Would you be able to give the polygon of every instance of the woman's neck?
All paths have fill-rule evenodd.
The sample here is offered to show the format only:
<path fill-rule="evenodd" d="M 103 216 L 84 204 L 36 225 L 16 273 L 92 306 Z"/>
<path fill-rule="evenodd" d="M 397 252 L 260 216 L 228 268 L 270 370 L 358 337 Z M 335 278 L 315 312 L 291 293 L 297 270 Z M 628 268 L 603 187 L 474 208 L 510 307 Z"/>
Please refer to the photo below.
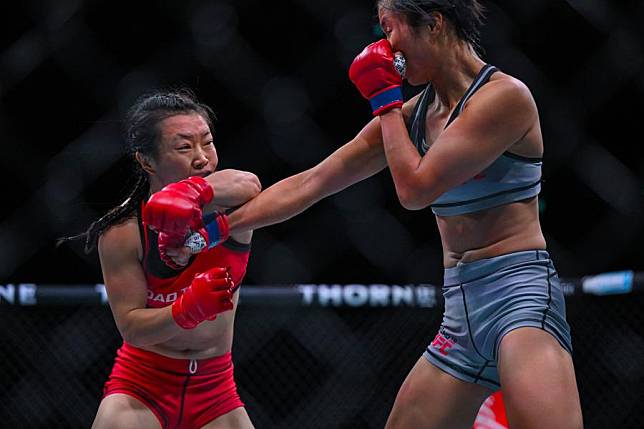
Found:
<path fill-rule="evenodd" d="M 451 111 L 456 106 L 479 72 L 485 63 L 477 54 L 469 43 L 462 42 L 454 44 L 442 50 L 444 54 L 439 56 L 441 59 L 440 64 L 436 64 L 431 81 L 437 100 L 446 108 Z"/>

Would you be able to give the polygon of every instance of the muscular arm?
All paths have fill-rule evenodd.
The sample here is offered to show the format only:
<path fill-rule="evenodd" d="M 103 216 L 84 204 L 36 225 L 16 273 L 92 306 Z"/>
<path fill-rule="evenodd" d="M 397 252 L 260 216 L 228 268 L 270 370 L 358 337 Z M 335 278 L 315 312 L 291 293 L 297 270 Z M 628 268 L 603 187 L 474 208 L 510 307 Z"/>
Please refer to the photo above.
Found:
<path fill-rule="evenodd" d="M 259 180 L 255 174 L 243 171 L 231 169 L 227 169 L 218 171 L 206 177 L 207 182 L 214 188 L 214 198 L 212 202 L 204 208 L 204 212 L 211 212 L 218 208 L 226 209 L 236 207 L 245 203 L 259 194 L 261 190 L 261 185 Z"/>
<path fill-rule="evenodd" d="M 413 210 L 424 208 L 446 191 L 468 180 L 486 168 L 507 149 L 522 138 L 538 120 L 536 107 L 529 91 L 520 81 L 511 78 L 488 82 L 472 99 L 459 118 L 444 131 L 432 145 L 424 157 L 420 156 L 410 141 L 400 109 L 395 109 L 381 116 L 384 144 L 386 156 L 401 204 L 406 208 Z"/>
<path fill-rule="evenodd" d="M 351 185 L 367 178 L 382 170 L 386 165 L 382 144 L 379 119 L 375 118 L 366 125 L 355 138 L 337 150 L 313 168 L 282 180 L 263 191 L 256 197 L 229 215 L 229 220 L 232 232 L 254 229 L 281 222 L 295 216 L 325 197 L 336 193 Z"/>
<path fill-rule="evenodd" d="M 116 324 L 124 340 L 129 343 L 136 346 L 144 346 L 163 342 L 178 334 L 183 330 L 173 320 L 171 306 L 158 309 L 146 308 L 147 286 L 143 271 L 139 259 L 139 245 L 138 228 L 135 220 L 130 220 L 123 224 L 112 227 L 100 237 L 98 250 L 109 302 Z"/>

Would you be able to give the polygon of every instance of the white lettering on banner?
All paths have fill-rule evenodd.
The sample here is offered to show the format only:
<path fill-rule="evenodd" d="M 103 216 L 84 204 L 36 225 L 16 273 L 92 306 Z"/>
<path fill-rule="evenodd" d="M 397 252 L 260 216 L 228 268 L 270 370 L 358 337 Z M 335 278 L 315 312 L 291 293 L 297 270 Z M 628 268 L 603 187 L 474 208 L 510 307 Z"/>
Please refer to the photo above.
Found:
<path fill-rule="evenodd" d="M 582 290 L 586 293 L 597 295 L 620 294 L 628 293 L 632 291 L 633 281 L 634 276 L 633 271 L 622 271 L 618 272 L 610 272 L 597 275 L 582 277 Z"/>
<path fill-rule="evenodd" d="M 316 285 L 313 285 L 308 284 L 304 285 L 299 285 L 298 288 L 303 297 L 303 304 L 308 306 L 309 305 L 313 304 L 314 299 L 316 292 Z"/>
<path fill-rule="evenodd" d="M 573 295 L 575 292 L 575 284 L 570 282 L 561 281 L 560 285 L 565 296 L 566 295 Z"/>
<path fill-rule="evenodd" d="M 388 306 L 390 297 L 390 290 L 389 286 L 382 284 L 373 284 L 369 286 L 369 302 L 371 306 Z"/>
<path fill-rule="evenodd" d="M 428 285 L 422 286 L 418 285 L 415 289 L 416 295 L 416 305 L 419 307 L 434 307 L 436 304 L 436 289 L 433 287 Z"/>
<path fill-rule="evenodd" d="M 104 284 L 96 284 L 95 287 L 95 291 L 100 295 L 101 299 L 101 303 L 104 304 L 108 303 L 108 299 L 106 289 Z"/>
<path fill-rule="evenodd" d="M 318 285 L 318 300 L 322 306 L 333 305 L 342 305 L 342 286 L 338 285 L 330 285 L 332 286 L 324 285 Z"/>
<path fill-rule="evenodd" d="M 15 288 L 13 284 L 7 284 L 6 286 L 4 285 L 0 285 L 0 302 L 2 298 L 3 299 L 9 303 L 14 305 L 15 299 Z"/>
<path fill-rule="evenodd" d="M 358 284 L 348 284 L 343 289 L 343 294 L 344 300 L 347 305 L 356 307 L 365 305 L 369 300 L 369 290 L 366 286 Z"/>
<path fill-rule="evenodd" d="M 433 307 L 437 305 L 436 289 L 433 285 L 427 284 L 402 286 L 398 285 L 372 284 L 324 285 L 307 284 L 296 286 L 302 297 L 302 305 L 339 306 L 345 305 L 353 307 L 364 306 L 378 307 L 397 306 Z"/>
<path fill-rule="evenodd" d="M 414 298 L 413 289 L 409 286 L 404 286 L 392 285 L 392 306 L 398 306 L 403 303 L 409 305 L 414 305 Z"/>
<path fill-rule="evenodd" d="M 36 292 L 37 288 L 35 284 L 19 284 L 19 300 L 20 304 L 25 305 L 36 305 Z"/>

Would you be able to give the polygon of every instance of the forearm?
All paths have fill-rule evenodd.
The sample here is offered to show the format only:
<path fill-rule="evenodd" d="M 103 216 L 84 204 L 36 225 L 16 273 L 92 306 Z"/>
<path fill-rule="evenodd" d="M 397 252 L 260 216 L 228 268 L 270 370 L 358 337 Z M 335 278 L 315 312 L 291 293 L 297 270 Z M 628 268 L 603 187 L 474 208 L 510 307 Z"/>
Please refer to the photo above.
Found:
<path fill-rule="evenodd" d="M 229 215 L 229 223 L 232 233 L 259 228 L 284 221 L 302 212 L 317 202 L 377 173 L 385 167 L 386 163 L 380 138 L 380 131 L 377 119 L 369 123 L 354 139 L 341 147 L 316 166 L 308 170 L 280 181 L 262 192 L 256 197 Z"/>
<path fill-rule="evenodd" d="M 394 181 L 408 181 L 412 179 L 420 163 L 421 158 L 415 147 L 411 142 L 407 130 L 402 113 L 401 109 L 394 109 L 381 116 L 380 120 L 383 138 L 383 144 L 388 165 L 394 179 Z"/>
<path fill-rule="evenodd" d="M 146 346 L 164 342 L 174 337 L 184 331 L 174 320 L 172 314 L 172 306 L 167 306 L 162 308 L 139 308 L 131 310 L 125 315 L 123 322 L 119 324 L 119 330 L 124 340 L 130 344 L 137 346 Z"/>
<path fill-rule="evenodd" d="M 421 178 L 419 175 L 419 166 L 422 159 L 409 137 L 401 109 L 394 109 L 380 116 L 384 150 L 387 162 L 393 178 L 397 194 L 402 204 L 407 208 L 416 208 L 416 202 L 420 189 L 420 183 L 425 183 L 427 178 Z M 423 194 L 428 190 L 424 189 Z"/>
<path fill-rule="evenodd" d="M 314 186 L 307 179 L 309 172 L 304 172 L 280 181 L 262 192 L 256 197 L 228 215 L 231 234 L 255 229 L 282 222 L 302 212 L 324 197 L 322 193 L 317 192 Z"/>

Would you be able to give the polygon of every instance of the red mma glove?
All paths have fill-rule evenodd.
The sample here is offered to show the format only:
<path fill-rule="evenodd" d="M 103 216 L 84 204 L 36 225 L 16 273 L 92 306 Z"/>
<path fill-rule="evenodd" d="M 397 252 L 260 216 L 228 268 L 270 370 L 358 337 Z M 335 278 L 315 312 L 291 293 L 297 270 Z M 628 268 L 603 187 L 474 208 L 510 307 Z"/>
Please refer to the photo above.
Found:
<path fill-rule="evenodd" d="M 390 43 L 384 38 L 367 46 L 354 60 L 349 69 L 349 76 L 351 80 L 358 89 L 363 97 L 369 100 L 371 105 L 374 117 L 395 108 L 399 108 L 403 106 L 402 85 L 402 77 L 394 65 L 394 55 Z"/>
<path fill-rule="evenodd" d="M 233 305 L 232 298 L 233 294 L 232 290 L 234 286 L 232 278 L 227 268 L 216 267 L 195 276 L 191 284 L 183 293 L 172 305 L 172 315 L 177 325 L 185 329 L 193 329 L 200 323 L 206 320 L 214 320 L 218 314 L 232 309 Z"/>
<path fill-rule="evenodd" d="M 174 239 L 186 235 L 190 226 L 201 224 L 202 210 L 203 206 L 209 203 L 215 197 L 212 188 L 204 178 L 193 176 L 175 183 L 171 183 L 152 195 L 145 206 L 143 212 L 143 221 L 152 228 L 161 232 L 171 235 Z"/>

